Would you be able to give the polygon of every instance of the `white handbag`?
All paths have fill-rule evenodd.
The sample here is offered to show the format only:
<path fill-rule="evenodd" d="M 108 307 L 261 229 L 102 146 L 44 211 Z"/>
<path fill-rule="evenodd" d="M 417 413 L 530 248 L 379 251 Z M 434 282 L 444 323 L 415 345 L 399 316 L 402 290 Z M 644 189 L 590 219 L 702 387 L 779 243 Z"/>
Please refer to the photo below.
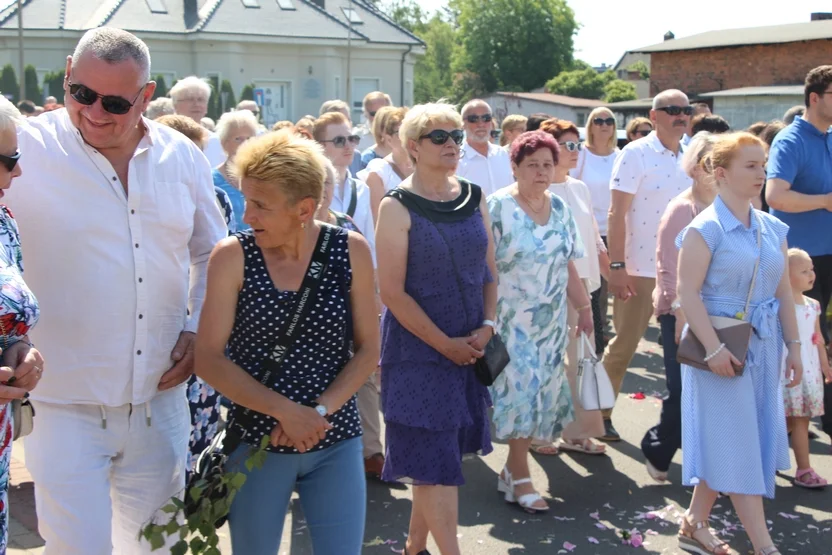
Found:
<path fill-rule="evenodd" d="M 578 339 L 577 352 L 577 397 L 583 409 L 587 411 L 609 409 L 615 405 L 615 393 L 605 368 L 594 352 L 594 348 L 586 334 L 582 333 Z"/>

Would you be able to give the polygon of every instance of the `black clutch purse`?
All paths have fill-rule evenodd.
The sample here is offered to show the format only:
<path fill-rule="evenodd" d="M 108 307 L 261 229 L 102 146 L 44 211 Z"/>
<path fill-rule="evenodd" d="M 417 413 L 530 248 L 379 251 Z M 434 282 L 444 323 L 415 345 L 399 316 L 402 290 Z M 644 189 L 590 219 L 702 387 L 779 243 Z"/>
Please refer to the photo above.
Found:
<path fill-rule="evenodd" d="M 499 334 L 494 334 L 486 346 L 484 356 L 476 361 L 474 369 L 477 378 L 484 386 L 491 386 L 499 375 L 501 374 L 510 361 L 510 357 L 506 347 Z"/>

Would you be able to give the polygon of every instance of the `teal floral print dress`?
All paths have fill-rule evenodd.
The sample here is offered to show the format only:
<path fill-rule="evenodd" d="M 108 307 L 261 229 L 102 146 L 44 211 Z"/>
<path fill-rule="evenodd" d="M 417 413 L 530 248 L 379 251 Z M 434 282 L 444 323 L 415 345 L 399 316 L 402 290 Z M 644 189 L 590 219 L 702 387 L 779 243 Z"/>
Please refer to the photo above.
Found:
<path fill-rule="evenodd" d="M 508 349 L 511 361 L 490 389 L 493 401 L 493 416 L 497 436 L 500 440 L 527 438 L 550 442 L 557 438 L 565 426 L 575 418 L 570 389 L 564 366 L 566 348 L 568 343 L 567 306 L 568 261 L 583 257 L 583 247 L 570 208 L 557 195 L 551 195 L 551 215 L 546 225 L 537 225 L 523 210 L 507 188 L 488 196 L 488 205 L 496 249 L 496 260 L 499 279 L 497 313 L 498 330 Z"/>

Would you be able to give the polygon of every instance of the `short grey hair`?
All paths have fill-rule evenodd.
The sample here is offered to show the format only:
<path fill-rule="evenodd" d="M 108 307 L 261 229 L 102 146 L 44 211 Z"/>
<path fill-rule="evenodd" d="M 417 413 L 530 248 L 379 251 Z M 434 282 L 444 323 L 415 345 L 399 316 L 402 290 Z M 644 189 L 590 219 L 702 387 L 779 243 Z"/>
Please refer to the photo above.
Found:
<path fill-rule="evenodd" d="M 134 35 L 121 29 L 110 27 L 99 27 L 87 31 L 79 41 L 72 56 L 73 63 L 77 62 L 85 53 L 89 52 L 96 58 L 112 64 L 116 64 L 130 60 L 135 61 L 141 71 L 142 81 L 146 83 L 150 81 L 151 61 L 149 50 L 146 44 L 140 39 Z"/>
<path fill-rule="evenodd" d="M 216 125 L 216 133 L 220 141 L 223 142 L 229 137 L 233 129 L 240 127 L 248 127 L 256 134 L 258 130 L 259 124 L 255 115 L 249 110 L 244 109 L 225 113 L 221 116 Z"/>
<path fill-rule="evenodd" d="M 320 110 L 319 115 L 332 112 L 342 112 L 346 111 L 349 115 L 351 112 L 349 106 L 345 101 L 339 100 L 328 100 L 322 104 Z"/>
<path fill-rule="evenodd" d="M 491 114 L 492 110 L 488 103 L 481 99 L 474 99 L 467 102 L 462 108 L 460 113 L 464 119 L 467 112 L 472 109 L 481 106 L 486 106 Z"/>
<path fill-rule="evenodd" d="M 175 112 L 173 105 L 173 101 L 169 98 L 165 97 L 159 97 L 149 103 L 148 107 L 144 116 L 149 119 L 154 120 L 162 116 L 167 115 L 174 114 Z"/>
<path fill-rule="evenodd" d="M 689 102 L 686 94 L 680 90 L 676 89 L 669 89 L 661 92 L 654 97 L 652 105 L 652 110 L 657 110 L 657 109 L 665 106 L 669 99 L 673 97 L 678 96 L 684 97 L 686 102 Z"/>
<path fill-rule="evenodd" d="M 14 130 L 18 124 L 22 122 L 23 118 L 16 106 L 4 96 L 0 94 L 0 132 L 5 132 L 9 130 Z"/>
<path fill-rule="evenodd" d="M 211 85 L 210 85 L 204 80 L 196 76 L 188 76 L 176 82 L 170 90 L 169 95 L 175 103 L 180 95 L 181 95 L 195 90 L 206 94 L 207 98 L 210 98 L 212 91 Z"/>

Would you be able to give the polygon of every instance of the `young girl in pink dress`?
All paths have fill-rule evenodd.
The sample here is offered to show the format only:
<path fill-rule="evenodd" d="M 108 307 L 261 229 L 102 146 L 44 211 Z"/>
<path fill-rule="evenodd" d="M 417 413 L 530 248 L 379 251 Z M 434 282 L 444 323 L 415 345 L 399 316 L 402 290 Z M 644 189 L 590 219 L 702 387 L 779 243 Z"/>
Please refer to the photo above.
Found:
<path fill-rule="evenodd" d="M 801 355 L 804 370 L 802 382 L 794 388 L 784 388 L 785 409 L 792 447 L 797 461 L 797 470 L 794 481 L 795 485 L 808 488 L 821 488 L 827 485 L 827 481 L 816 473 L 810 466 L 808 429 L 810 419 L 824 414 L 824 377 L 828 380 L 832 379 L 832 375 L 820 331 L 819 316 L 821 308 L 818 302 L 805 296 L 804 292 L 811 290 L 815 279 L 812 260 L 806 252 L 800 249 L 793 248 L 788 251 L 790 280 L 795 301 L 801 347 Z"/>

